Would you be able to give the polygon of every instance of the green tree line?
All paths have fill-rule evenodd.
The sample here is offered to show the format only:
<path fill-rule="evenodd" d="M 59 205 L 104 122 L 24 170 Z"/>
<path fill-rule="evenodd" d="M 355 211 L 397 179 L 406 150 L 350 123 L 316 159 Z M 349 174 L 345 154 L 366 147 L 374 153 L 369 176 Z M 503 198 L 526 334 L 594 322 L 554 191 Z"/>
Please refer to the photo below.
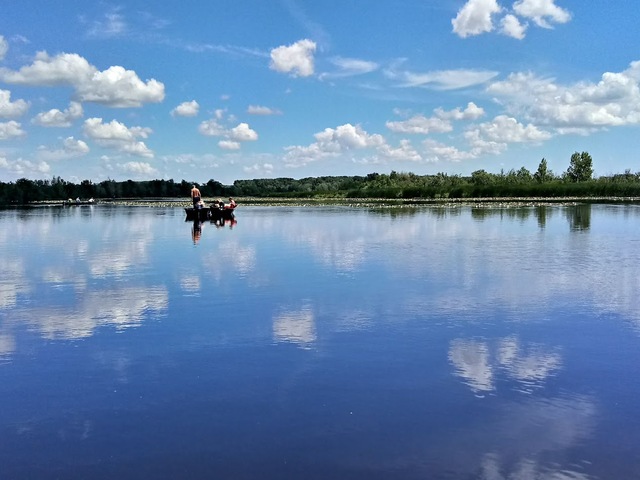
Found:
<path fill-rule="evenodd" d="M 546 159 L 542 159 L 536 171 L 532 173 L 524 167 L 498 173 L 490 173 L 482 169 L 474 171 L 470 176 L 452 175 L 441 173 L 433 175 L 421 175 L 393 171 L 389 174 L 371 173 L 365 176 L 335 176 L 313 177 L 298 179 L 284 178 L 237 180 L 231 185 L 225 185 L 212 179 L 205 184 L 182 180 L 118 181 L 108 180 L 97 183 L 85 180 L 77 184 L 55 177 L 50 180 L 36 180 L 20 179 L 15 182 L 6 183 L 0 182 L 0 204 L 23 204 L 27 202 L 71 199 L 172 198 L 188 197 L 191 187 L 194 183 L 198 185 L 204 197 L 229 197 L 353 198 L 424 199 L 514 197 L 640 197 L 640 172 L 632 174 L 629 169 L 623 173 L 593 178 L 593 160 L 588 152 L 575 152 L 571 157 L 567 170 L 557 175 L 548 168 Z"/>
<path fill-rule="evenodd" d="M 0 182 L 0 204 L 22 204 L 34 202 L 74 199 L 78 198 L 85 199 L 162 198 L 175 198 L 188 196 L 193 183 L 184 180 L 177 182 L 172 180 L 124 181 L 105 180 L 99 183 L 94 183 L 89 180 L 84 180 L 79 184 L 66 181 L 57 176 L 49 180 L 38 180 L 20 179 L 15 182 L 6 183 Z M 200 189 L 205 196 L 225 196 L 233 189 L 214 180 L 210 180 L 205 184 L 200 184 Z"/>

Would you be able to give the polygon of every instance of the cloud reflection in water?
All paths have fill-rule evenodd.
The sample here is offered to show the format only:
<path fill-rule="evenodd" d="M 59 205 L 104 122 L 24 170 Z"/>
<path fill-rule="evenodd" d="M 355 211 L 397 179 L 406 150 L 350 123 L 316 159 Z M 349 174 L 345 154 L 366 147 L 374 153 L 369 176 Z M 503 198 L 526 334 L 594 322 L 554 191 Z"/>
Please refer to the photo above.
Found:
<path fill-rule="evenodd" d="M 316 340 L 316 331 L 314 315 L 312 310 L 308 307 L 304 307 L 297 311 L 284 311 L 275 316 L 273 320 L 273 332 L 274 340 L 278 342 L 288 342 L 296 344 L 303 348 L 309 348 Z"/>
<path fill-rule="evenodd" d="M 168 293 L 164 287 L 137 287 L 87 292 L 78 303 L 72 308 L 49 306 L 39 309 L 19 310 L 14 313 L 16 319 L 29 325 L 37 330 L 46 339 L 77 339 L 89 337 L 94 334 L 95 330 L 103 326 L 111 326 L 120 331 L 132 327 L 139 326 L 148 314 L 160 315 L 167 309 L 168 301 Z"/>
<path fill-rule="evenodd" d="M 548 377 L 555 374 L 562 366 L 562 359 L 559 353 L 539 345 L 531 345 L 525 348 L 520 345 L 520 341 L 514 336 L 499 339 L 497 345 L 492 349 L 488 341 L 461 339 L 452 340 L 449 350 L 449 359 L 454 368 L 454 373 L 459 377 L 476 393 L 490 392 L 496 390 L 496 379 L 501 371 L 505 372 L 507 379 L 517 382 L 517 387 L 523 391 L 529 391 L 533 388 L 540 387 Z"/>
<path fill-rule="evenodd" d="M 26 277 L 24 265 L 21 259 L 0 258 L 0 310 L 15 307 L 19 295 L 26 295 L 30 290 Z"/>
<path fill-rule="evenodd" d="M 592 435 L 598 410 L 592 398 L 586 396 L 560 397 L 535 399 L 521 404 L 506 404 L 502 418 L 497 423 L 498 441 L 491 451 L 484 454 L 481 463 L 481 480 L 583 480 L 595 478 L 577 470 L 581 468 L 577 461 L 572 468 L 560 468 L 553 460 L 562 452 L 576 446 L 587 439 Z"/>

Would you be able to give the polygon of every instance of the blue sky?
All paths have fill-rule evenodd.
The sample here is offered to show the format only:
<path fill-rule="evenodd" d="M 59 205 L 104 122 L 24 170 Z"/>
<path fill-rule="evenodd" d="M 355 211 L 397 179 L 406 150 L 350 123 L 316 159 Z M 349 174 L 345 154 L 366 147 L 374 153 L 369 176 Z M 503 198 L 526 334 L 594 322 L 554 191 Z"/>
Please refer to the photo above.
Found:
<path fill-rule="evenodd" d="M 567 169 L 572 152 L 588 151 L 593 157 L 596 176 L 639 170 L 640 78 L 640 15 L 636 2 L 593 0 L 396 0 L 291 0 L 141 1 L 26 1 L 0 3 L 0 180 L 63 178 L 70 181 L 169 179 L 203 182 L 214 179 L 228 185 L 237 179 L 402 172 L 468 174 L 481 168 L 494 173 L 525 167 L 534 172 L 543 157 L 556 174 Z"/>

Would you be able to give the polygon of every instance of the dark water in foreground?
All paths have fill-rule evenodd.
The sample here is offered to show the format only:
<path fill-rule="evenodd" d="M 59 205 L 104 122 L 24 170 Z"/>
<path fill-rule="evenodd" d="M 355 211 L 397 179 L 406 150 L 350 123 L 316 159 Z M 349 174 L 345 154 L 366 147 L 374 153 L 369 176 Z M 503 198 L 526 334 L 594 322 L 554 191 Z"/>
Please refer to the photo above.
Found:
<path fill-rule="evenodd" d="M 99 206 L 0 211 L 0 479 L 452 479 L 515 480 L 640 479 L 640 207 L 606 205 L 504 209 L 440 208 L 406 209 L 239 207 L 236 226 L 204 224 L 197 246 L 180 209 Z"/>

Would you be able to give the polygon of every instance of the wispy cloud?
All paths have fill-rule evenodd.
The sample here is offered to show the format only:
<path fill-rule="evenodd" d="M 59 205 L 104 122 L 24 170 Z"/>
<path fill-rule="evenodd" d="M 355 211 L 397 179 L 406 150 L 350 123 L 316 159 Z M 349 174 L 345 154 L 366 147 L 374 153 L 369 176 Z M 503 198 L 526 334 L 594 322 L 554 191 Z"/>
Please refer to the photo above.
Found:
<path fill-rule="evenodd" d="M 322 25 L 312 20 L 300 6 L 298 2 L 294 0 L 282 0 L 282 3 L 285 7 L 293 19 L 297 21 L 306 31 L 310 37 L 320 44 L 324 50 L 330 49 L 330 44 L 331 40 L 329 35 Z"/>
<path fill-rule="evenodd" d="M 485 83 L 499 75 L 497 71 L 483 70 L 456 69 L 454 70 L 444 70 L 419 73 L 409 71 L 397 72 L 395 75 L 400 82 L 399 86 L 404 87 L 416 87 L 431 88 L 435 90 L 450 90 L 466 88 L 478 85 Z"/>
<path fill-rule="evenodd" d="M 362 75 L 378 70 L 381 66 L 376 62 L 352 58 L 337 57 L 329 58 L 329 62 L 337 68 L 333 71 L 329 72 L 324 72 L 318 76 L 321 80 Z"/>
<path fill-rule="evenodd" d="M 283 113 L 279 110 L 268 107 L 259 105 L 250 105 L 247 109 L 247 113 L 253 115 L 261 115 L 265 116 L 274 115 L 280 115 Z"/>

